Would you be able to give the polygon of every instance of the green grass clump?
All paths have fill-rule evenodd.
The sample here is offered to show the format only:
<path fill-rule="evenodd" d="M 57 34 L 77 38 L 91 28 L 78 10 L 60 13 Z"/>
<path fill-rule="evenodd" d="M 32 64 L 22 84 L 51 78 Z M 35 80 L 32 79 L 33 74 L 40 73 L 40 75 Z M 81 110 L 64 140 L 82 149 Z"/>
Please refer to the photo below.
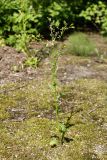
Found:
<path fill-rule="evenodd" d="M 86 34 L 79 32 L 80 33 L 75 33 L 69 36 L 66 46 L 66 51 L 67 53 L 71 53 L 78 56 L 88 56 L 92 55 L 95 51 L 95 45 L 90 40 Z"/>

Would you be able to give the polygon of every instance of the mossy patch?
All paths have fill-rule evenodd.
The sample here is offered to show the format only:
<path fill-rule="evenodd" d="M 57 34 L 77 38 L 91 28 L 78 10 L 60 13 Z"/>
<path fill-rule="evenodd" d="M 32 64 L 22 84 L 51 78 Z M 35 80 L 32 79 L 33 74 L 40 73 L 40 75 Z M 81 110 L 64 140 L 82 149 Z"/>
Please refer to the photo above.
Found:
<path fill-rule="evenodd" d="M 49 85 L 46 81 L 42 82 L 38 81 L 34 81 L 30 82 L 23 84 L 22 85 L 17 83 L 17 84 L 10 85 L 10 87 L 4 86 L 5 87 L 1 87 L 0 101 L 1 111 L 1 118 L 2 120 L 6 118 L 6 117 L 9 118 L 9 117 L 14 118 L 15 114 L 20 114 L 20 112 L 24 114 L 26 119 L 26 116 L 29 117 L 33 115 L 36 116 L 43 113 L 42 112 L 42 111 L 50 109 L 50 103 L 52 95 L 51 96 Z M 6 115 L 8 116 L 5 116 Z"/>
<path fill-rule="evenodd" d="M 49 138 L 51 133 L 50 131 L 52 130 L 52 122 L 47 119 L 42 118 L 44 119 L 30 118 L 32 119 L 26 120 L 23 122 L 10 122 L 12 123 L 7 122 L 3 123 L 1 127 L 0 128 L 1 129 L 0 136 L 0 152 L 1 156 L 0 158 L 12 159 L 38 159 L 42 157 L 45 151 L 45 146 L 47 150 L 49 142 Z"/>
<path fill-rule="evenodd" d="M 51 148 L 49 144 L 50 142 L 51 136 L 58 135 L 59 139 L 61 134 L 57 132 L 56 126 L 55 117 L 53 117 L 54 112 L 53 109 L 53 101 L 51 91 L 49 85 L 50 81 L 31 81 L 27 83 L 23 84 L 13 84 L 7 87 L 5 86 L 0 88 L 1 89 L 0 98 L 1 115 L 0 120 L 0 159 L 4 159 L 9 160 L 13 159 L 20 160 L 27 160 L 31 159 L 38 160 L 66 160 L 106 160 L 107 158 L 107 135 L 106 137 L 107 129 L 107 86 L 106 82 L 100 80 L 94 79 L 82 79 L 73 81 L 67 85 L 63 85 L 60 90 L 61 94 L 61 100 L 60 98 L 61 108 L 59 117 L 61 121 L 65 121 L 72 111 L 72 116 L 70 120 L 71 127 L 68 130 L 65 137 L 72 140 L 68 142 L 67 141 L 62 145 L 59 143 L 57 147 Z M 52 112 L 49 111 L 52 109 Z"/>

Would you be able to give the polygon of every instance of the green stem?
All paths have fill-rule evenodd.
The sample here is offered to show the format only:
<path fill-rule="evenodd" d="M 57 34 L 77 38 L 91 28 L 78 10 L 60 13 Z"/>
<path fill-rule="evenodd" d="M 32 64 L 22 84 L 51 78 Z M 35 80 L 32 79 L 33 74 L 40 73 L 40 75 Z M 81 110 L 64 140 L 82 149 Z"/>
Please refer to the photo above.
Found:
<path fill-rule="evenodd" d="M 63 145 L 64 142 L 65 132 L 63 132 L 61 138 L 61 144 Z"/>

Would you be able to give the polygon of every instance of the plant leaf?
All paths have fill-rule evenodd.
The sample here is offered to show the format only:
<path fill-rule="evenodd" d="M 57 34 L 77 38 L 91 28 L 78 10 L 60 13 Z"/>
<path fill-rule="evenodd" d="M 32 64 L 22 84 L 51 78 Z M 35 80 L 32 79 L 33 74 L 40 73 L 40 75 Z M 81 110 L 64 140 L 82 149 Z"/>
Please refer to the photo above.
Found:
<path fill-rule="evenodd" d="M 58 141 L 55 137 L 51 139 L 50 144 L 51 147 L 54 147 L 58 145 Z"/>

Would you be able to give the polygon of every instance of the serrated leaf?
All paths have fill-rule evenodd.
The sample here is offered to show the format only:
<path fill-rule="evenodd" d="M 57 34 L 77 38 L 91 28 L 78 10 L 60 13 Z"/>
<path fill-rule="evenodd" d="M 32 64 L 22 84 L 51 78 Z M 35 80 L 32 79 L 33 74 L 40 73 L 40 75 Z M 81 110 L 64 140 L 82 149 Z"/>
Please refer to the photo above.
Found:
<path fill-rule="evenodd" d="M 61 123 L 60 123 L 59 127 L 59 131 L 64 133 L 65 132 L 67 131 L 67 128 L 65 124 Z"/>

